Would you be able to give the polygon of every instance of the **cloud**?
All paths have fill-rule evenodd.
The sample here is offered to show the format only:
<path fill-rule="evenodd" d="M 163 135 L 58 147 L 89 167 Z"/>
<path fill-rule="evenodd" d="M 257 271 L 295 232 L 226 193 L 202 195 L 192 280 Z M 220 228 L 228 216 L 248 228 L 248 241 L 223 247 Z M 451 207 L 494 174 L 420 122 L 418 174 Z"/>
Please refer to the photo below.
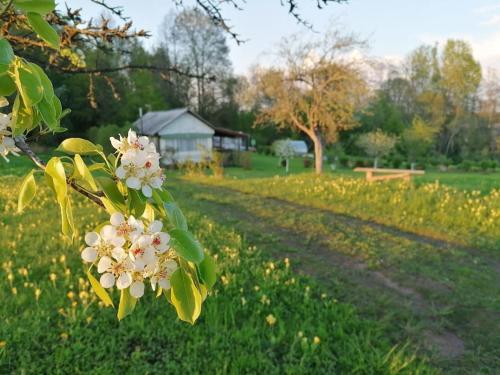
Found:
<path fill-rule="evenodd" d="M 490 16 L 488 19 L 482 22 L 481 21 L 481 25 L 486 26 L 495 26 L 500 24 L 500 14 L 497 14 Z"/>

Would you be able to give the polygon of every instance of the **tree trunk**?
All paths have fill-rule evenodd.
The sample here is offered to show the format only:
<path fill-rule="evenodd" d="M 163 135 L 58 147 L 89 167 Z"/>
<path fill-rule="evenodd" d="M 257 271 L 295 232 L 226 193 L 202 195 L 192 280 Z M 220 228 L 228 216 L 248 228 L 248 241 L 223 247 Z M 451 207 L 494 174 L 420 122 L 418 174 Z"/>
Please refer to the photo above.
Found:
<path fill-rule="evenodd" d="M 314 144 L 315 160 L 315 170 L 317 174 L 321 174 L 322 173 L 323 165 L 323 145 L 321 140 L 321 136 L 318 131 L 317 133 L 315 130 L 315 136 L 311 138 Z"/>
<path fill-rule="evenodd" d="M 375 157 L 374 160 L 374 168 L 377 169 L 378 167 L 378 157 Z"/>

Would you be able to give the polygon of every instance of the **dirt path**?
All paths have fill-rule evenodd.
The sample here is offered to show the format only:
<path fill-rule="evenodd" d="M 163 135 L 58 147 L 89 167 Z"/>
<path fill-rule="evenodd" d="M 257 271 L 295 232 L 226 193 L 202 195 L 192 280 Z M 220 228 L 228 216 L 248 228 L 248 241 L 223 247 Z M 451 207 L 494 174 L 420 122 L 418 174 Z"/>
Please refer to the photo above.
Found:
<path fill-rule="evenodd" d="M 457 275 L 457 267 L 468 267 L 472 264 L 488 268 L 489 274 L 498 269 L 498 263 L 481 250 L 468 248 L 453 243 L 403 231 L 389 226 L 279 199 L 258 196 L 219 186 L 201 185 L 187 181 L 180 181 L 172 191 L 175 196 L 183 200 L 182 204 L 192 205 L 215 220 L 235 228 L 247 237 L 250 242 L 265 250 L 272 259 L 290 257 L 295 269 L 315 278 L 335 291 L 336 295 L 356 305 L 369 316 L 375 319 L 390 321 L 400 327 L 398 340 L 405 337 L 416 339 L 426 349 L 432 349 L 437 355 L 437 361 L 444 362 L 446 366 L 454 366 L 456 362 L 467 363 L 476 355 L 477 339 L 488 341 L 500 316 L 490 309 L 486 309 L 482 299 L 462 301 L 463 290 L 454 290 L 464 285 L 445 282 L 449 275 Z M 369 258 L 362 257 L 366 246 L 373 248 L 392 246 L 390 252 L 410 252 L 410 259 L 405 261 L 412 262 L 411 256 L 418 254 L 416 271 L 408 273 L 395 262 L 382 263 L 374 266 Z M 429 277 L 425 267 L 432 266 L 447 277 Z M 315 231 L 311 225 L 323 225 L 323 230 Z M 425 264 L 427 255 L 439 257 Z M 473 317 L 481 315 L 481 323 Z M 358 253 L 351 251 L 357 247 L 361 248 Z M 448 318 L 450 312 L 454 315 L 451 322 Z M 496 298 L 491 294 L 483 298 Z"/>

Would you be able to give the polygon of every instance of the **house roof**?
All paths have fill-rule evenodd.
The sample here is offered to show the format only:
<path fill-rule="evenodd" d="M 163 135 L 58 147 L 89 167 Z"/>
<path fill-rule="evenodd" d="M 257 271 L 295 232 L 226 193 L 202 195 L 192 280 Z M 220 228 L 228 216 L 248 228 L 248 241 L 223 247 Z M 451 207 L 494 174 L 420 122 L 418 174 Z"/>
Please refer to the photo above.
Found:
<path fill-rule="evenodd" d="M 215 130 L 215 135 L 219 135 L 233 137 L 248 137 L 249 135 L 242 132 L 224 128 L 216 127 L 200 116 L 187 108 L 180 108 L 164 111 L 152 111 L 145 114 L 133 123 L 133 127 L 138 130 L 140 134 L 151 136 L 153 135 L 157 135 L 164 127 L 173 122 L 178 118 L 186 113 L 188 113 L 196 118 L 211 128 Z"/>

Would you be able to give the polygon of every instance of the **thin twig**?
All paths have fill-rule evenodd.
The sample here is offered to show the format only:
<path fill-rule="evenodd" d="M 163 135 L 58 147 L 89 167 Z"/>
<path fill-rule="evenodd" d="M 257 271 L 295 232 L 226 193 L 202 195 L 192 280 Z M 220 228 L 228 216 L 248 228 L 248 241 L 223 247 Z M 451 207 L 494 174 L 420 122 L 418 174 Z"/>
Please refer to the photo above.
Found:
<path fill-rule="evenodd" d="M 44 162 L 34 152 L 25 141 L 23 136 L 15 137 L 15 142 L 16 146 L 32 160 L 41 170 L 45 170 L 46 166 Z M 89 199 L 98 205 L 104 208 L 105 207 L 101 200 L 100 200 L 99 196 L 105 196 L 102 192 L 91 193 L 70 179 L 67 179 L 67 184 L 76 191 Z"/>
<path fill-rule="evenodd" d="M 0 12 L 0 17 L 2 17 L 8 10 L 11 6 L 14 0 L 10 0 L 5 7 L 1 13 Z"/>

